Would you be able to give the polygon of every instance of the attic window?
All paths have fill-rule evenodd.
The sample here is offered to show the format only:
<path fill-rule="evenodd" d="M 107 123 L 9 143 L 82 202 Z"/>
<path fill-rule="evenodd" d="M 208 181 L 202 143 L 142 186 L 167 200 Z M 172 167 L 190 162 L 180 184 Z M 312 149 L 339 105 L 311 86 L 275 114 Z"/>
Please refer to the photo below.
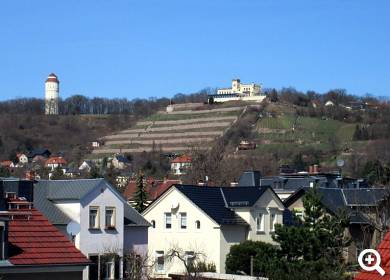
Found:
<path fill-rule="evenodd" d="M 156 228 L 156 224 L 155 220 L 152 220 L 151 223 L 152 224 L 152 228 Z"/>
<path fill-rule="evenodd" d="M 195 223 L 195 225 L 196 229 L 200 229 L 200 227 L 201 225 L 199 220 L 198 219 Z"/>

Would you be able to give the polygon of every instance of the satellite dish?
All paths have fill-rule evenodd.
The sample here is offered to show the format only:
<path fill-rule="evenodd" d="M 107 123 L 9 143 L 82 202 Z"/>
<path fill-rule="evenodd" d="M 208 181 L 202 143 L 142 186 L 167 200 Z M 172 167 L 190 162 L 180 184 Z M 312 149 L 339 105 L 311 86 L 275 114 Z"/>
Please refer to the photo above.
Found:
<path fill-rule="evenodd" d="M 66 229 L 68 234 L 72 236 L 74 236 L 78 234 L 80 232 L 81 228 L 79 223 L 72 221 L 67 225 Z"/>
<path fill-rule="evenodd" d="M 171 209 L 177 209 L 179 206 L 179 202 L 177 200 L 173 200 L 172 203 Z"/>
<path fill-rule="evenodd" d="M 336 162 L 336 165 L 339 167 L 343 167 L 345 163 L 346 162 L 342 159 L 338 159 Z"/>

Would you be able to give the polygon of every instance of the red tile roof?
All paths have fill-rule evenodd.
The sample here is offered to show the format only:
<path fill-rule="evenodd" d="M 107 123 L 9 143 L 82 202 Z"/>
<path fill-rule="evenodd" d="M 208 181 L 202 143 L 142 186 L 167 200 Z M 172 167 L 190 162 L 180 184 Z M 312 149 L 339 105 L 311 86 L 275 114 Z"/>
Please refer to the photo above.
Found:
<path fill-rule="evenodd" d="M 383 277 L 376 271 L 374 271 L 370 272 L 361 270 L 359 274 L 354 277 L 354 280 L 390 280 L 390 230 L 385 236 L 381 243 L 379 245 L 377 249 L 377 250 L 381 256 L 381 264 L 380 266 L 385 270 L 385 274 Z"/>
<path fill-rule="evenodd" d="M 47 159 L 46 163 L 45 163 L 46 165 L 51 164 L 57 164 L 66 165 L 67 163 L 67 161 L 62 157 L 49 157 L 51 158 Z"/>
<path fill-rule="evenodd" d="M 3 160 L 5 161 L 1 161 L 0 164 L 1 166 L 6 167 L 11 167 L 13 164 L 13 162 L 9 160 Z"/>
<path fill-rule="evenodd" d="M 46 81 L 47 82 L 54 82 L 59 83 L 58 77 L 53 73 L 51 73 L 48 77 Z"/>
<path fill-rule="evenodd" d="M 149 195 L 148 199 L 150 200 L 154 200 L 162 193 L 173 185 L 176 184 L 181 184 L 181 180 L 167 180 L 163 181 L 157 180 L 151 180 L 149 177 L 147 180 L 147 184 L 146 189 Z M 136 182 L 137 181 L 130 181 L 127 186 L 123 194 L 128 200 L 132 200 L 133 197 L 137 189 Z"/>
<path fill-rule="evenodd" d="M 36 209 L 13 209 L 11 213 L 24 213 L 29 212 L 31 215 L 29 220 L 25 219 L 25 215 L 20 217 L 14 216 L 14 219 L 9 221 L 8 235 L 9 247 L 9 261 L 15 265 L 85 265 L 91 262 L 54 226 Z"/>
<path fill-rule="evenodd" d="M 182 156 L 177 157 L 170 162 L 173 163 L 190 163 L 192 162 L 192 158 L 191 157 L 186 155 L 182 155 Z"/>

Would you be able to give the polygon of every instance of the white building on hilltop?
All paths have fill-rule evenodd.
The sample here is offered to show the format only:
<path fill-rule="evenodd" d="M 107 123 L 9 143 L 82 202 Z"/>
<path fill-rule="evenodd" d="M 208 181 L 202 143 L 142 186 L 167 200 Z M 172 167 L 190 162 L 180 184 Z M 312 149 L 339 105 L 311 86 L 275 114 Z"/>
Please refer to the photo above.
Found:
<path fill-rule="evenodd" d="M 59 89 L 59 81 L 57 77 L 54 73 L 51 73 L 48 77 L 45 83 L 45 114 L 48 115 L 58 115 L 59 110 L 58 109 Z"/>
<path fill-rule="evenodd" d="M 209 102 L 216 102 L 237 101 L 239 100 L 244 101 L 250 101 L 261 102 L 265 97 L 265 95 L 261 93 L 261 85 L 253 83 L 247 84 L 242 84 L 240 79 L 232 79 L 232 88 L 224 88 L 218 89 L 217 94 L 209 95 Z"/>

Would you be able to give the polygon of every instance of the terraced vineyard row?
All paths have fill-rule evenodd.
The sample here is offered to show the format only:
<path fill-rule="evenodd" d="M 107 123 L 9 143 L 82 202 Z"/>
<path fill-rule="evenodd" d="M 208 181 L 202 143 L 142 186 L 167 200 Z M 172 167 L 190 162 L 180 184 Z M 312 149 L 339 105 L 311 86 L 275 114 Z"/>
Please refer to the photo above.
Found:
<path fill-rule="evenodd" d="M 222 136 L 238 118 L 244 107 L 229 107 L 206 110 L 193 110 L 168 112 L 160 112 L 144 120 L 140 121 L 133 127 L 119 132 L 115 134 L 104 137 L 104 145 L 93 150 L 93 154 L 133 153 L 148 151 L 155 149 L 167 152 L 184 152 L 194 147 L 198 149 L 210 149 L 215 139 Z"/>

